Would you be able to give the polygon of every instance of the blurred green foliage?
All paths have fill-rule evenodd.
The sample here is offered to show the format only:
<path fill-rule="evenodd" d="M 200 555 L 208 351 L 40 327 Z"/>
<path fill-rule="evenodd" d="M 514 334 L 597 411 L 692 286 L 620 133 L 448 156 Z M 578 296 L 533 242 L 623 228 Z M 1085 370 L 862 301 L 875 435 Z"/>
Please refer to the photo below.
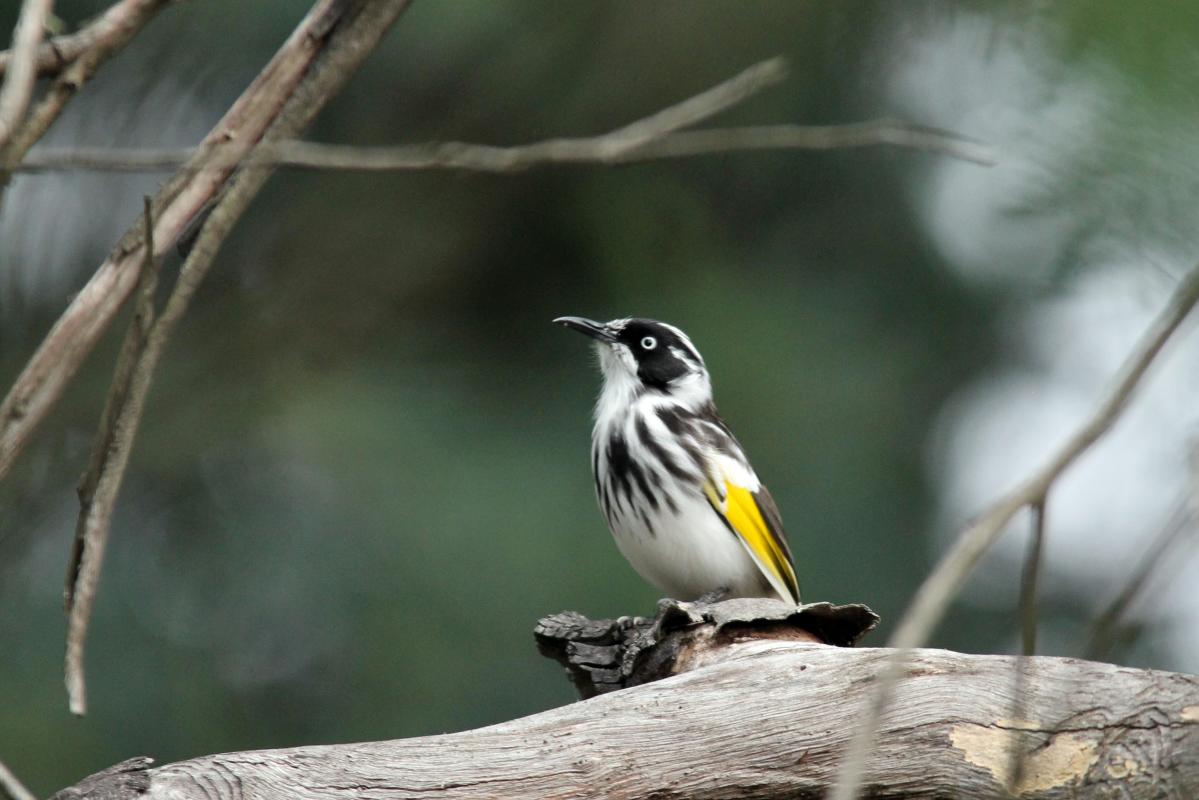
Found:
<path fill-rule="evenodd" d="M 657 597 L 620 558 L 594 505 L 588 468 L 589 411 L 599 380 L 585 345 L 548 323 L 557 314 L 656 316 L 687 329 L 709 362 L 719 404 L 777 498 L 793 544 L 806 600 L 865 601 L 893 622 L 930 564 L 934 490 L 923 470 L 929 426 L 949 394 L 997 362 L 1002 343 L 994 315 L 1026 290 L 960 281 L 929 241 L 911 198 L 937 157 L 895 150 L 740 154 L 627 166 L 535 170 L 521 175 L 280 173 L 239 226 L 167 356 L 151 396 L 115 523 L 88 651 L 91 714 L 69 718 L 60 676 L 64 628 L 60 592 L 76 507 L 71 485 L 84 465 L 122 326 L 115 326 L 0 495 L 0 754 L 41 795 L 133 754 L 171 761 L 206 752 L 430 734 L 493 723 L 572 701 L 570 685 L 534 649 L 530 630 L 539 616 L 570 607 L 595 616 L 648 613 Z M 708 87 L 759 59 L 785 54 L 791 78 L 718 121 L 836 123 L 895 113 L 885 90 L 895 44 L 966 14 L 982 16 L 998 35 L 1047 37 L 1056 44 L 1061 85 L 1099 59 L 1110 75 L 1130 75 L 1172 108 L 1194 73 L 1176 79 L 1199 30 L 1192 4 L 840 2 L 417 2 L 310 134 L 314 140 L 370 144 L 452 139 L 502 144 L 609 130 Z M 130 121 L 100 144 L 162 143 L 137 119 L 175 110 L 146 106 L 148 86 L 168 82 L 167 103 L 200 110 L 211 125 L 306 10 L 306 2 L 217 0 L 172 6 L 84 92 L 105 93 L 110 113 Z M 0 324 L 0 383 L 7 386 L 65 303 L 65 294 L 23 293 L 1 278 L 11 296 Z M 111 237 L 83 243 L 65 268 L 77 290 L 162 176 L 139 176 L 135 189 L 107 200 Z M 979 651 L 1010 648 L 1016 616 L 959 608 L 937 642 Z M 1089 174 L 1066 174 L 1050 196 L 1057 203 L 1086 192 Z M 105 4 L 63 0 L 56 13 L 76 25 Z M 10 30 L 17 3 L 7 0 L 0 24 Z M 30 265 L 0 262 L 1 276 Z"/>

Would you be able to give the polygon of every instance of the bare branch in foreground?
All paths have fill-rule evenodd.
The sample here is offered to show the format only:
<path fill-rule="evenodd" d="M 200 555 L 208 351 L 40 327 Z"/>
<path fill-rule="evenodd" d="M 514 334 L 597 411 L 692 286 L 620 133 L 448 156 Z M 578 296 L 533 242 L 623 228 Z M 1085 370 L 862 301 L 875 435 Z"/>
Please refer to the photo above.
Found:
<path fill-rule="evenodd" d="M 319 0 L 302 24 L 266 68 L 204 140 L 155 199 L 156 238 L 167 246 L 174 243 L 196 216 L 211 203 L 235 166 L 239 166 L 261 138 L 267 124 L 278 114 L 283 101 L 346 9 L 339 0 Z M 40 424 L 133 287 L 141 244 L 140 227 L 130 230 L 49 333 L 0 406 L 0 480 L 6 474 L 27 441 Z M 640 143 L 648 130 L 668 131 L 724 109 L 782 77 L 782 62 L 776 59 L 761 63 L 699 95 L 622 129 L 622 142 Z M 696 98 L 705 98 L 706 108 L 697 107 Z M 279 140 L 295 137 L 280 132 Z"/>
<path fill-rule="evenodd" d="M 1121 620 L 1149 582 L 1150 577 L 1158 573 L 1163 564 L 1170 563 L 1181 565 L 1185 561 L 1180 558 L 1166 559 L 1187 536 L 1199 534 L 1199 451 L 1192 462 L 1192 475 L 1190 483 L 1178 501 L 1169 518 L 1121 589 L 1095 621 L 1085 651 L 1088 658 L 1103 659 L 1117 642 Z"/>
<path fill-rule="evenodd" d="M 1199 266 L 1180 281 L 1165 308 L 1146 331 L 1120 369 L 1115 384 L 1087 422 L 1044 466 L 1023 484 L 989 508 L 959 535 L 953 546 L 923 582 L 889 642 L 894 649 L 878 671 L 877 680 L 841 768 L 840 776 L 831 800 L 854 800 L 858 795 L 874 735 L 911 649 L 923 646 L 982 555 L 996 541 L 1014 515 L 1025 506 L 1044 504 L 1055 481 L 1076 459 L 1108 431 L 1120 417 L 1151 364 L 1199 300 Z"/>
<path fill-rule="evenodd" d="M 0 89 L 0 153 L 4 153 L 13 133 L 21 122 L 32 97 L 36 74 L 35 63 L 38 45 L 41 41 L 46 20 L 52 5 L 51 0 L 24 0 L 14 31 L 10 70 L 5 73 L 3 85 Z M 9 157 L 5 153 L 3 161 L 8 161 Z"/>
<path fill-rule="evenodd" d="M 142 26 L 138 20 L 143 4 L 142 0 L 119 0 L 76 32 L 53 37 L 43 42 L 37 47 L 33 65 L 38 77 L 54 77 L 85 53 L 98 45 L 102 46 L 126 35 L 121 31 Z M 13 51 L 0 51 L 0 75 L 5 74 L 13 60 Z"/>
<path fill-rule="evenodd" d="M 786 78 L 785 60 L 777 57 L 756 64 L 709 89 L 614 131 L 604 138 L 599 150 L 615 156 L 634 149 L 670 133 L 700 122 L 734 106 L 766 87 L 780 82 Z"/>
<path fill-rule="evenodd" d="M 84 30 L 76 33 L 53 37 L 41 42 L 36 49 L 32 67 L 37 77 L 46 77 L 55 75 L 75 56 L 67 56 L 68 51 L 76 55 L 88 46 L 82 36 Z M 2 50 L 0 54 L 0 76 L 4 76 L 8 71 L 15 53 L 11 50 Z M 66 41 L 71 41 L 71 45 L 66 45 Z"/>
<path fill-rule="evenodd" d="M 86 688 L 83 665 L 84 647 L 113 512 L 136 431 L 136 417 L 129 421 L 126 411 L 137 364 L 146 346 L 154 319 L 154 298 L 160 261 L 155 255 L 151 198 L 145 197 L 143 214 L 146 242 L 135 311 L 121 348 L 87 470 L 78 488 L 80 506 L 71 558 L 68 565 L 65 601 L 68 623 L 65 664 L 65 679 L 71 712 L 80 715 L 86 713 Z"/>
<path fill-rule="evenodd" d="M 1015 669 L 1012 715 L 1012 719 L 1023 719 L 1026 715 L 1024 704 L 1028 671 L 1027 658 L 1035 654 L 1037 630 L 1037 596 L 1039 572 L 1043 556 L 1046 520 L 1046 500 L 1030 505 L 1031 527 L 1020 588 L 1020 608 L 1022 628 L 1022 656 Z M 1010 794 L 1017 795 L 1016 788 L 1023 781 L 1026 768 L 1025 753 L 1013 739 L 1008 755 L 1009 765 L 1009 780 L 1006 788 Z"/>
<path fill-rule="evenodd" d="M 226 185 L 233 165 L 211 170 L 197 168 L 211 160 L 210 149 L 217 142 L 224 142 L 223 161 L 243 157 L 258 142 L 329 39 L 331 29 L 346 12 L 346 4 L 340 0 L 319 0 L 255 80 L 209 133 L 194 156 L 154 197 L 155 240 L 164 250 L 174 244 L 185 229 Z M 140 217 L 127 232 L 49 332 L 0 405 L 0 480 L 5 475 L 136 285 L 144 247 Z"/>
<path fill-rule="evenodd" d="M 1030 504 L 1031 526 L 1030 537 L 1022 575 L 1020 604 L 1022 621 L 1022 651 L 1024 655 L 1034 655 L 1036 650 L 1037 626 L 1037 597 L 1039 574 L 1044 548 L 1046 504 L 1044 500 Z"/>
<path fill-rule="evenodd" d="M 678 131 L 638 144 L 629 144 L 621 129 L 595 137 L 548 140 L 523 146 L 505 147 L 458 142 L 438 142 L 382 147 L 367 147 L 284 140 L 259 149 L 253 156 L 253 165 L 309 169 L 375 172 L 445 170 L 507 174 L 554 165 L 620 164 L 759 150 L 824 150 L 890 146 L 954 158 L 988 167 L 997 162 L 987 147 L 949 132 L 891 120 L 827 126 L 777 125 Z M 122 149 L 73 147 L 69 148 L 37 148 L 15 169 L 28 172 L 75 169 L 103 171 L 154 171 L 172 169 L 192 155 L 191 149 Z"/>
<path fill-rule="evenodd" d="M 161 315 L 155 320 L 135 318 L 130 342 L 131 362 L 120 361 L 109 398 L 119 398 L 107 451 L 95 457 L 100 465 L 95 502 L 81 509 L 80 522 L 82 549 L 69 617 L 66 673 L 71 712 L 85 714 L 86 701 L 83 671 L 83 649 L 112 512 L 155 371 L 172 332 L 184 314 L 195 291 L 215 259 L 220 246 L 270 176 L 270 169 L 241 170 L 214 205 L 190 250 Z M 377 0 L 371 3 L 353 4 L 337 21 L 326 46 L 291 93 L 263 136 L 268 139 L 299 134 L 376 46 L 410 0 Z M 148 314 L 153 288 L 139 296 L 139 310 Z M 102 426 L 96 449 L 105 446 L 105 432 Z M 147 248 L 152 247 L 153 238 L 147 238 Z"/>
<path fill-rule="evenodd" d="M 0 762 L 0 794 L 12 800 L 36 800 L 35 796 L 30 792 L 16 776 L 15 774 L 11 772 L 3 762 Z"/>
<path fill-rule="evenodd" d="M 262 144 L 245 164 L 262 167 L 284 166 L 352 170 L 402 170 L 440 168 L 494 171 L 516 171 L 538 163 L 583 161 L 616 162 L 627 154 L 691 124 L 716 115 L 786 77 L 785 62 L 779 57 L 758 63 L 707 90 L 604 135 L 582 139 L 558 139 L 523 147 L 505 148 L 457 143 L 436 143 L 395 148 L 355 148 L 281 141 Z M 123 150 L 68 148 L 58 150 L 44 149 L 32 155 L 31 165 L 20 168 L 29 171 L 63 168 L 124 171 L 142 171 L 174 168 L 194 157 L 195 149 L 148 150 L 144 149 Z M 212 148 L 213 160 L 196 168 L 217 169 L 229 166 L 219 145 Z"/>
<path fill-rule="evenodd" d="M 6 159 L 10 164 L 9 173 L 21 161 L 29 150 L 46 132 L 63 111 L 69 101 L 94 75 L 101 65 L 126 45 L 169 0 L 128 0 L 120 5 L 118 15 L 111 7 L 105 16 L 111 24 L 102 31 L 105 35 L 92 38 L 90 47 L 82 52 L 64 69 L 13 135 Z"/>
<path fill-rule="evenodd" d="M 128 773 L 87 781 L 88 791 L 64 790 L 59 799 L 284 800 L 375 800 L 475 798 L 580 800 L 584 798 L 814 798 L 826 796 L 852 732 L 854 709 L 861 709 L 886 650 L 760 640 L 721 646 L 684 674 L 480 729 L 422 738 L 211 755 L 141 771 L 135 787 Z M 1026 718 L 1010 719 L 1012 657 L 966 655 L 940 650 L 923 650 L 910 654 L 910 681 L 904 681 L 873 752 L 869 795 L 876 800 L 951 798 L 967 800 L 1000 798 L 1008 777 L 1005 756 L 1013 740 L 1027 756 L 1026 775 L 1015 787 L 1020 800 L 1113 796 L 1138 798 L 1199 797 L 1199 677 L 1068 659 L 1030 657 Z"/>

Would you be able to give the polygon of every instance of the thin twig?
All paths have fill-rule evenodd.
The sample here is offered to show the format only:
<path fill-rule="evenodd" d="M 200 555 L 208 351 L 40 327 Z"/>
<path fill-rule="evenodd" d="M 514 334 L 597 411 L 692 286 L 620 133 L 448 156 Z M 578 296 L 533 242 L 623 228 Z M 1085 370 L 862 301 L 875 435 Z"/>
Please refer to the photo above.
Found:
<path fill-rule="evenodd" d="M 1185 537 L 1199 531 L 1199 517 L 1191 491 L 1187 491 L 1178 501 L 1168 520 L 1120 591 L 1096 619 L 1085 651 L 1087 659 L 1098 660 L 1106 658 L 1117 640 L 1121 620 L 1148 583 L 1151 576 L 1157 573 L 1162 564 L 1167 563 L 1166 558 Z M 1181 559 L 1175 559 L 1174 563 L 1181 563 Z"/>
<path fill-rule="evenodd" d="M 327 44 L 339 22 L 352 8 L 342 0 L 318 0 L 275 55 L 204 139 L 190 163 L 174 175 L 154 198 L 155 237 L 166 251 L 227 184 L 234 164 L 218 170 L 199 170 L 196 165 L 212 160 L 211 147 L 225 141 L 224 160 L 244 157 L 278 117 L 285 102 Z M 0 405 L 0 481 L 4 478 L 136 285 L 143 246 L 141 215 L 66 309 L 34 353 Z"/>
<path fill-rule="evenodd" d="M 140 0 L 119 0 L 89 22 L 81 29 L 73 33 L 56 36 L 44 41 L 37 47 L 34 62 L 34 68 L 38 77 L 55 77 L 72 62 L 101 42 L 115 36 L 120 36 L 119 30 L 127 26 L 139 13 Z M 0 75 L 4 75 L 13 59 L 13 51 L 0 51 Z"/>
<path fill-rule="evenodd" d="M 10 174 L 31 148 L 60 116 L 70 99 L 91 79 L 102 64 L 119 51 L 141 30 L 169 0 L 128 0 L 109 9 L 104 16 L 106 23 L 90 41 L 90 47 L 79 54 L 54 81 L 41 99 L 14 132 L 4 157 L 8 166 L 5 172 L 0 174 L 0 189 L 7 183 Z"/>
<path fill-rule="evenodd" d="M 86 688 L 83 663 L 84 648 L 113 512 L 136 431 L 136 418 L 131 424 L 125 413 L 134 377 L 134 368 L 144 351 L 154 319 L 154 299 L 160 262 L 155 249 L 151 198 L 144 197 L 143 221 L 146 239 L 135 311 L 121 348 L 87 470 L 78 487 L 80 509 L 65 590 L 65 605 L 68 616 L 68 630 L 65 663 L 65 678 L 71 712 L 78 715 L 86 713 Z"/>
<path fill-rule="evenodd" d="M 1031 529 L 1021 582 L 1020 610 L 1022 623 L 1022 654 L 1016 665 L 1010 718 L 1017 727 L 1024 718 L 1026 711 L 1025 695 L 1027 688 L 1027 671 L 1029 667 L 1029 657 L 1035 654 L 1037 631 L 1037 587 L 1044 546 L 1047 498 L 1030 504 Z M 1023 779 L 1026 763 L 1025 737 L 1020 730 L 1010 731 L 1008 766 L 1006 786 L 1009 794 L 1016 795 Z"/>
<path fill-rule="evenodd" d="M 515 173 L 541 166 L 628 163 L 757 150 L 821 150 L 892 146 L 946 156 L 985 166 L 995 165 L 995 157 L 986 147 L 952 133 L 891 120 L 828 126 L 781 125 L 677 131 L 632 147 L 619 137 L 620 130 L 594 137 L 548 140 L 527 145 L 504 147 L 458 142 L 438 142 L 382 147 L 363 147 L 284 140 L 254 152 L 253 165 L 307 169 L 376 172 L 399 171 L 455 170 L 494 173 Z M 119 149 L 74 147 L 70 148 L 37 148 L 15 169 L 28 172 L 76 169 L 100 171 L 157 171 L 175 168 L 194 152 L 188 149 Z"/>
<path fill-rule="evenodd" d="M 284 101 L 314 57 L 314 46 L 335 33 L 339 18 L 358 6 L 335 0 L 318 0 L 306 19 L 278 53 L 155 198 L 156 237 L 165 244 L 175 242 L 225 185 L 229 174 L 262 139 L 264 128 L 277 118 Z M 136 272 L 132 266 L 142 245 L 140 225 L 129 231 L 56 323 L 0 405 L 0 479 L 1 481 L 133 288 Z M 711 114 L 725 109 L 736 98 L 744 98 L 750 89 L 776 80 L 781 68 L 773 59 L 703 93 L 709 98 Z M 650 117 L 662 128 L 694 121 L 701 115 L 685 100 L 678 114 Z M 280 135 L 280 140 L 294 138 L 294 133 Z"/>
<path fill-rule="evenodd" d="M 153 298 L 156 289 L 160 260 L 157 256 L 154 241 L 152 200 L 147 195 L 144 199 L 143 218 L 146 245 L 144 250 L 139 281 L 140 290 L 137 299 L 134 315 L 122 344 L 87 469 L 76 488 L 81 510 L 78 518 L 72 554 L 69 560 L 64 595 L 65 611 L 71 613 L 81 565 L 88 545 L 85 535 L 89 527 L 86 523 L 92 514 L 97 487 L 113 449 L 117 417 L 127 398 L 134 363 L 142 351 L 154 316 Z"/>
<path fill-rule="evenodd" d="M 38 46 L 42 39 L 45 23 L 52 6 L 52 0 L 24 0 L 14 32 L 11 62 L 0 91 L 0 153 L 4 150 L 24 116 L 32 97 L 36 74 L 35 62 Z M 5 154 L 4 162 L 10 160 Z"/>
<path fill-rule="evenodd" d="M 13 800 L 36 800 L 36 798 L 4 763 L 0 761 L 0 791 Z"/>
<path fill-rule="evenodd" d="M 924 645 L 981 556 L 997 539 L 1013 516 L 1023 507 L 1045 502 L 1048 491 L 1061 474 L 1117 422 L 1150 365 L 1199 300 L 1199 267 L 1194 268 L 1177 286 L 1165 308 L 1149 327 L 1122 365 L 1115 383 L 1083 427 L 1063 445 L 1050 461 L 1018 488 L 995 503 L 961 533 L 949 551 L 922 584 L 888 644 L 895 649 L 880 667 L 876 686 L 857 724 L 857 730 L 842 764 L 832 800 L 855 800 L 861 785 L 870 746 L 897 681 L 902 677 L 910 649 Z"/>
<path fill-rule="evenodd" d="M 823 126 L 775 125 L 684 131 L 638 149 L 622 160 L 629 161 L 686 157 L 732 151 L 791 149 L 812 150 L 850 149 L 879 146 L 891 146 L 946 156 L 984 166 L 993 166 L 998 162 L 988 146 L 949 131 L 885 118 L 863 122 Z"/>
<path fill-rule="evenodd" d="M 688 127 L 734 106 L 766 87 L 783 81 L 786 76 L 786 65 L 784 59 L 776 57 L 758 63 L 707 90 L 612 132 L 606 139 L 604 148 L 613 155 L 632 150 L 669 133 Z"/>
<path fill-rule="evenodd" d="M 170 337 L 223 242 L 271 174 L 269 169 L 241 170 L 211 210 L 185 260 L 159 318 L 151 319 L 153 286 L 144 285 L 128 342 L 135 336 L 141 346 L 123 347 L 109 399 L 119 396 L 106 453 L 92 457 L 102 465 L 90 506 L 81 510 L 82 552 L 73 592 L 68 592 L 69 618 L 66 666 L 68 692 L 72 713 L 84 714 L 86 707 L 83 661 L 83 648 L 113 508 L 141 418 L 153 376 Z M 276 120 L 265 133 L 266 137 L 298 135 L 375 47 L 410 0 L 378 0 L 348 8 L 320 61 L 309 70 L 278 113 Z M 97 439 L 97 449 L 106 443 L 104 425 Z M 152 228 L 147 204 L 145 223 Z M 126 362 L 126 351 L 134 355 Z"/>
<path fill-rule="evenodd" d="M 36 49 L 33 67 L 38 78 L 52 77 L 56 75 L 81 52 L 90 46 L 90 37 L 85 35 L 86 29 L 73 33 L 52 37 L 41 42 Z M 6 74 L 13 57 L 12 50 L 0 51 L 0 76 Z"/>
<path fill-rule="evenodd" d="M 1037 632 L 1037 591 L 1040 566 L 1042 559 L 1044 543 L 1046 499 L 1042 499 L 1030 505 L 1031 519 L 1031 531 L 1022 575 L 1021 588 L 1022 648 L 1023 656 L 1035 655 Z"/>
<path fill-rule="evenodd" d="M 623 159 L 631 152 L 698 121 L 714 116 L 786 77 L 785 62 L 778 57 L 758 63 L 703 92 L 604 135 L 579 139 L 556 139 L 521 147 L 503 148 L 452 142 L 385 148 L 358 148 L 284 141 L 264 143 L 245 164 L 266 167 L 284 166 L 352 170 L 470 169 L 497 172 L 519 171 L 539 163 L 562 163 L 584 161 L 612 163 Z M 195 149 L 141 150 L 116 150 L 68 148 L 56 150 L 44 149 L 30 155 L 25 171 L 71 168 L 120 171 L 150 171 L 174 168 L 194 157 Z M 204 169 L 221 169 L 235 163 L 219 144 L 210 149 L 213 159 L 196 167 Z"/>

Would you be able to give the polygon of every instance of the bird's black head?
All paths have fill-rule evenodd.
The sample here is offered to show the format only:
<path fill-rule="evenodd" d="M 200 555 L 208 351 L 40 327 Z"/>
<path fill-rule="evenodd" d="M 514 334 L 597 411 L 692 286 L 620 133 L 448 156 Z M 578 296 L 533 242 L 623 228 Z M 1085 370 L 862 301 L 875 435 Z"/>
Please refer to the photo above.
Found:
<path fill-rule="evenodd" d="M 646 318 L 628 318 L 602 323 L 579 317 L 559 317 L 555 322 L 580 332 L 596 340 L 606 384 L 623 384 L 634 378 L 639 387 L 667 393 L 700 388 L 710 393 L 704 362 L 686 334 L 672 325 Z"/>

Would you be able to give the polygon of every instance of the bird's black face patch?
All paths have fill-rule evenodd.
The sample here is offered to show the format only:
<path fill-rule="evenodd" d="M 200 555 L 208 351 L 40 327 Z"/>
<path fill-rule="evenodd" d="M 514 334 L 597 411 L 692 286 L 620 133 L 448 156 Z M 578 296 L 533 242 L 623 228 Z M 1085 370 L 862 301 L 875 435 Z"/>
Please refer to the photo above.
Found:
<path fill-rule="evenodd" d="M 667 326 L 652 320 L 642 319 L 631 319 L 618 334 L 618 341 L 628 347 L 638 364 L 638 377 L 645 386 L 664 392 L 670 382 L 698 369 L 702 363 L 692 347 Z"/>

